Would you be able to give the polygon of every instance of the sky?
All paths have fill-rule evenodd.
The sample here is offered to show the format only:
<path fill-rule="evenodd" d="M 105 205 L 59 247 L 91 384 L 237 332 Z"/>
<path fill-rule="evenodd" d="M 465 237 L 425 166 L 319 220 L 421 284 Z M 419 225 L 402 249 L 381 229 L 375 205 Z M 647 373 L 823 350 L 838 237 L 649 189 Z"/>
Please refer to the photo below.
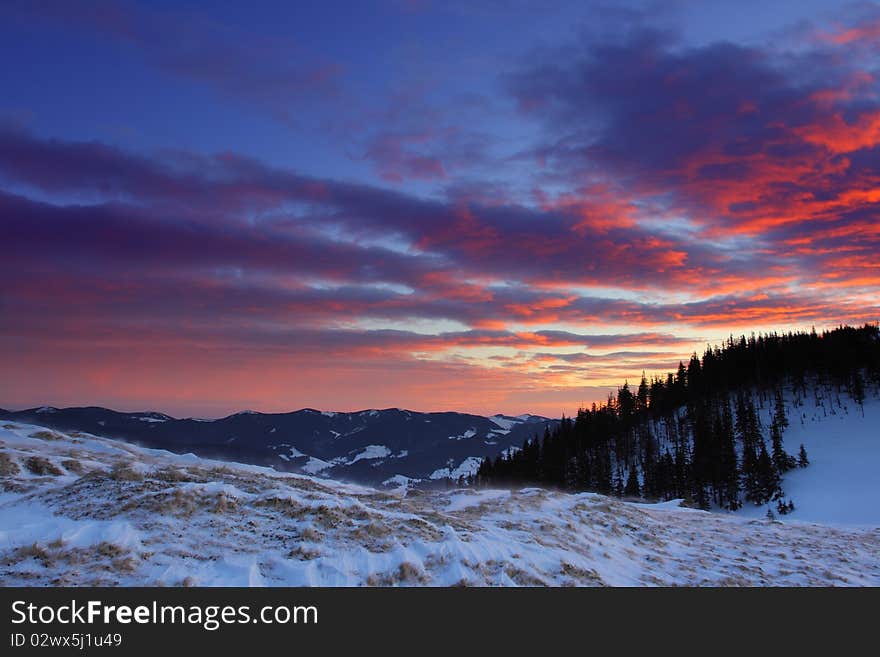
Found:
<path fill-rule="evenodd" d="M 332 410 L 397 407 L 422 411 L 570 415 L 623 384 L 674 370 L 680 360 L 734 335 L 880 321 L 880 4 L 805 1 L 655 2 L 400 0 L 301 2 L 240 2 L 5 0 L 0 12 L 0 407 L 87 405 L 215 418 L 243 409 L 276 412 L 308 407 Z"/>

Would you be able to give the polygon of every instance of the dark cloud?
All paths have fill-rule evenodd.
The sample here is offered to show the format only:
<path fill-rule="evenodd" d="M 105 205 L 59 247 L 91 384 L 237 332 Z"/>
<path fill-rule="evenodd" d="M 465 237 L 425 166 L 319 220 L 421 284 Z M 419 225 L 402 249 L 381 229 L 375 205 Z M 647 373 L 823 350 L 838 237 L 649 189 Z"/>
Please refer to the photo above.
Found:
<path fill-rule="evenodd" d="M 544 121 L 548 136 L 533 149 L 537 159 L 577 186 L 590 176 L 609 177 L 643 202 L 652 199 L 672 215 L 685 216 L 711 233 L 743 232 L 757 236 L 773 226 L 808 222 L 823 212 L 822 198 L 841 198 L 854 189 L 873 187 L 878 173 L 874 152 L 879 136 L 874 128 L 880 109 L 871 62 L 837 47 L 809 46 L 788 52 L 726 43 L 689 47 L 662 32 L 639 29 L 612 41 L 586 41 L 577 48 L 551 53 L 508 80 L 513 93 L 531 117 Z"/>
<path fill-rule="evenodd" d="M 209 259 L 212 248 L 229 249 L 240 238 L 243 258 L 254 241 L 265 240 L 266 264 L 283 261 L 291 265 L 316 261 L 312 254 L 288 251 L 294 247 L 280 235 L 284 232 L 300 235 L 332 232 L 351 241 L 398 238 L 431 267 L 432 258 L 442 259 L 448 269 L 484 279 L 581 284 L 659 285 L 689 276 L 697 269 L 717 267 L 716 256 L 700 246 L 680 244 L 636 227 L 603 228 L 598 232 L 585 225 L 583 216 L 568 209 L 537 209 L 514 205 L 488 205 L 424 199 L 375 187 L 311 178 L 267 167 L 259 162 L 229 154 L 206 157 L 179 153 L 156 160 L 130 155 L 102 145 L 38 140 L 16 133 L 0 133 L 0 173 L 13 183 L 29 185 L 49 193 L 108 195 L 139 209 L 138 217 L 116 222 L 132 232 L 150 233 L 148 223 L 156 222 L 156 236 L 144 235 L 143 240 L 161 240 L 165 231 L 181 231 L 180 240 L 169 237 L 169 253 L 183 253 L 205 237 L 203 248 L 192 257 Z M 100 208 L 93 212 L 81 209 L 82 221 L 113 223 Z M 217 223 L 228 223 L 227 235 L 210 237 L 220 230 Z M 381 257 L 400 262 L 407 258 L 383 253 Z M 329 257 L 327 267 L 351 267 L 350 262 L 329 264 Z"/>

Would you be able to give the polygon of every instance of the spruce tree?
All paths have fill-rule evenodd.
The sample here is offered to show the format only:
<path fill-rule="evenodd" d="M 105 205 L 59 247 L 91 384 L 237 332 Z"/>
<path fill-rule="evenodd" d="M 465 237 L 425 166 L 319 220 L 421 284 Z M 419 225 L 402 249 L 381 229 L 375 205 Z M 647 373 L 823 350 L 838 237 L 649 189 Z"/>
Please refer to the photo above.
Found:
<path fill-rule="evenodd" d="M 789 426 L 789 422 L 785 410 L 784 400 L 781 391 L 777 389 L 775 392 L 775 398 L 773 423 L 779 426 L 780 431 L 782 431 Z"/>
<path fill-rule="evenodd" d="M 636 396 L 637 406 L 639 410 L 645 410 L 648 408 L 649 390 L 647 379 L 643 371 L 639 387 Z"/>
<path fill-rule="evenodd" d="M 756 504 L 761 504 L 761 497 L 758 476 L 758 458 L 753 444 L 748 443 L 743 446 L 742 471 L 742 485 L 745 492 L 745 499 Z"/>
<path fill-rule="evenodd" d="M 808 458 L 807 453 L 803 444 L 800 445 L 798 460 L 798 467 L 803 468 L 807 467 L 810 463 Z"/>
<path fill-rule="evenodd" d="M 762 504 L 772 499 L 778 499 L 782 493 L 780 485 L 780 477 L 767 450 L 766 445 L 762 439 L 760 442 L 757 464 L 758 496 L 760 500 L 759 504 Z"/>
<path fill-rule="evenodd" d="M 857 370 L 852 373 L 851 391 L 851 395 L 854 401 L 860 406 L 862 417 L 864 417 L 864 410 L 865 392 L 864 383 L 860 372 Z"/>
<path fill-rule="evenodd" d="M 628 497 L 640 497 L 641 493 L 636 468 L 630 468 L 624 491 L 624 494 Z"/>
<path fill-rule="evenodd" d="M 772 456 L 773 465 L 779 473 L 783 473 L 794 467 L 794 459 L 784 451 L 781 429 L 775 418 L 771 428 Z"/>
<path fill-rule="evenodd" d="M 729 510 L 734 511 L 741 508 L 739 475 L 732 417 L 729 405 L 725 400 L 722 415 L 720 443 L 720 461 L 722 473 L 723 499 L 719 501 Z"/>

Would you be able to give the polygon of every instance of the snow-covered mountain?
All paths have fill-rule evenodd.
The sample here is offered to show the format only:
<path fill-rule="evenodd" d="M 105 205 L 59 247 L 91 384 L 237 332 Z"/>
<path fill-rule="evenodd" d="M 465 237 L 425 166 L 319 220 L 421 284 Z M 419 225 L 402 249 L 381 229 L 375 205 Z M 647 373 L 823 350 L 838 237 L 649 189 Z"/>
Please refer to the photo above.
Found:
<path fill-rule="evenodd" d="M 880 528 L 805 523 L 793 516 L 780 521 L 680 508 L 677 503 L 633 504 L 589 493 L 573 495 L 531 488 L 519 490 L 384 491 L 260 467 L 153 450 L 79 432 L 64 432 L 18 422 L 0 423 L 0 578 L 7 585 L 567 585 L 880 585 Z M 814 446 L 815 477 L 838 466 Z M 846 432 L 856 425 L 841 425 L 835 458 L 858 458 L 859 450 L 840 450 Z M 826 485 L 823 494 L 833 501 L 836 488 Z M 810 509 L 805 497 L 798 509 Z"/>
<path fill-rule="evenodd" d="M 0 410 L 0 419 L 36 424 L 64 431 L 80 431 L 134 442 L 142 446 L 165 449 L 176 452 L 192 452 L 201 456 L 274 467 L 278 469 L 373 485 L 398 485 L 401 481 L 426 484 L 472 474 L 483 458 L 521 447 L 525 439 L 542 434 L 546 426 L 554 426 L 557 421 L 531 415 L 486 417 L 455 412 L 422 413 L 399 409 L 369 410 L 347 413 L 303 409 L 292 413 L 268 414 L 243 411 L 218 420 L 179 419 L 157 412 L 124 413 L 98 407 L 66 408 L 39 407 L 16 412 Z"/>

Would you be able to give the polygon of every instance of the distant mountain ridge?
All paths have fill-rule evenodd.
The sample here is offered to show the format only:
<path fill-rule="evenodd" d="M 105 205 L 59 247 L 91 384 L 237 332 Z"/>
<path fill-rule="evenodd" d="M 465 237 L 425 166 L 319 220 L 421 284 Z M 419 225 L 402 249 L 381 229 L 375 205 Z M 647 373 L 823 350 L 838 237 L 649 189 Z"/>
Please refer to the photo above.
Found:
<path fill-rule="evenodd" d="M 220 419 L 177 418 L 155 411 L 121 412 L 101 407 L 56 408 L 44 406 L 18 411 L 0 410 L 0 419 L 41 425 L 68 432 L 76 431 L 109 437 L 179 453 L 192 452 L 200 456 L 271 466 L 277 469 L 375 485 L 394 485 L 426 483 L 473 474 L 482 459 L 520 448 L 525 440 L 556 426 L 559 421 L 527 414 L 518 416 L 496 415 L 488 417 L 456 412 L 421 413 L 397 408 L 364 410 L 350 413 L 325 411 L 307 408 L 285 413 L 265 413 L 241 411 Z"/>

